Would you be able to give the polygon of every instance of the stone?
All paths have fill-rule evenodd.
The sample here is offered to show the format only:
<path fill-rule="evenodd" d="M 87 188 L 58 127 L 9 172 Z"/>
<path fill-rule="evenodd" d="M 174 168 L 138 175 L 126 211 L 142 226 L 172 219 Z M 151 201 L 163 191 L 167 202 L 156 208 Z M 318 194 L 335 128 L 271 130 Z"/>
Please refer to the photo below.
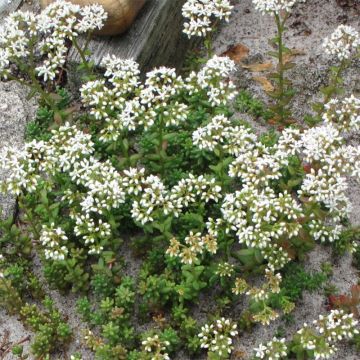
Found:
<path fill-rule="evenodd" d="M 6 146 L 12 146 L 20 149 L 24 143 L 24 135 L 26 123 L 35 115 L 36 109 L 34 102 L 26 100 L 28 90 L 17 83 L 12 81 L 13 82 L 0 82 L 0 97 L 1 101 L 0 110 L 0 152 Z M 0 208 L 2 212 L 0 210 L 0 215 L 5 218 L 9 216 L 13 213 L 15 206 L 15 198 L 11 196 L 0 193 Z M 0 182 L 5 179 L 7 174 L 0 168 Z"/>

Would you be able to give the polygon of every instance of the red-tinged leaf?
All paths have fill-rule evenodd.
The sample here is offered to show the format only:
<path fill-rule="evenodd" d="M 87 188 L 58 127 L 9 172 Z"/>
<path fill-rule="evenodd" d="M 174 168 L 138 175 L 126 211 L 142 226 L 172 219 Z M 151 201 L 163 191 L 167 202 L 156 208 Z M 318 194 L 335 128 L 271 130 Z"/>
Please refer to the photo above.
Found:
<path fill-rule="evenodd" d="M 238 45 L 234 45 L 229 48 L 225 52 L 220 55 L 225 56 L 226 56 L 230 58 L 232 60 L 237 63 L 239 63 L 248 56 L 250 51 L 249 48 L 242 44 L 236 44 Z"/>

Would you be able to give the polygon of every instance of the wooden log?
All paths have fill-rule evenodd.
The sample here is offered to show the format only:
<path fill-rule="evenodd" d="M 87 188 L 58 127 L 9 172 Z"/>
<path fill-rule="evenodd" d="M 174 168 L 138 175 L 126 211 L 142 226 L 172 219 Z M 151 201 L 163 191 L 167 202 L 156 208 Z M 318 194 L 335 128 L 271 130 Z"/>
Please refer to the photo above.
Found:
<path fill-rule="evenodd" d="M 190 42 L 182 32 L 183 24 L 183 18 L 181 12 L 181 8 L 186 0 L 147 0 L 146 4 L 131 27 L 128 32 L 119 36 L 109 37 L 97 37 L 91 41 L 89 47 L 95 64 L 99 65 L 103 57 L 108 54 L 113 54 L 121 58 L 132 58 L 138 62 L 143 70 L 148 70 L 151 68 L 162 65 L 170 66 L 178 68 L 182 65 L 186 52 L 190 45 Z M 79 63 L 79 57 L 75 49 L 70 50 L 69 61 Z"/>

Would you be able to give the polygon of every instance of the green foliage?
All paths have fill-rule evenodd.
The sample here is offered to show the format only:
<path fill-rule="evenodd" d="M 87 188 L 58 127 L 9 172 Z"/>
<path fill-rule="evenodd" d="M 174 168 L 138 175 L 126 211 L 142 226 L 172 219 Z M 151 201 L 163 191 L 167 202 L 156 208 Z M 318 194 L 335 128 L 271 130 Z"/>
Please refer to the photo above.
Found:
<path fill-rule="evenodd" d="M 57 93 L 53 95 L 55 102 L 54 106 L 51 110 L 48 106 L 40 107 L 37 111 L 36 116 L 34 120 L 27 123 L 25 131 L 25 137 L 27 141 L 36 140 L 48 140 L 51 136 L 50 130 L 54 127 L 54 122 L 61 121 L 68 118 L 70 113 L 72 112 L 72 109 L 68 108 L 71 101 L 71 95 L 66 89 L 62 88 L 58 88 Z"/>
<path fill-rule="evenodd" d="M 301 298 L 303 292 L 306 291 L 313 292 L 321 289 L 326 282 L 328 278 L 328 274 L 323 272 L 310 273 L 306 271 L 303 265 L 295 263 L 291 263 L 285 267 L 283 271 L 284 275 L 282 283 L 282 287 L 280 292 L 280 296 L 286 296 L 290 301 L 295 302 Z M 275 294 L 275 299 L 277 296 Z"/>
<path fill-rule="evenodd" d="M 43 302 L 44 311 L 40 310 L 39 306 L 26 304 L 20 309 L 20 315 L 25 323 L 31 330 L 35 332 L 35 337 L 31 347 L 34 355 L 39 358 L 44 357 L 48 355 L 60 346 L 62 348 L 66 348 L 72 335 L 69 325 L 63 320 L 58 310 L 54 307 L 54 303 L 50 298 L 46 297 Z"/>
<path fill-rule="evenodd" d="M 267 121 L 272 117 L 272 113 L 267 109 L 264 103 L 257 99 L 249 92 L 245 90 L 240 90 L 236 98 L 235 103 L 235 109 L 241 113 L 247 113 L 257 119 L 262 118 Z"/>

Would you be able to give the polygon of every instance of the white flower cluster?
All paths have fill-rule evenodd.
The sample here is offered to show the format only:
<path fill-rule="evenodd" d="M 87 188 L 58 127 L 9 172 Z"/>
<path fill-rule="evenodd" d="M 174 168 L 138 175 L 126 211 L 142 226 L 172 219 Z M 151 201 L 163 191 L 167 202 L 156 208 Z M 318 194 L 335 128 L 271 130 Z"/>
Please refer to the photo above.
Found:
<path fill-rule="evenodd" d="M 67 41 L 72 40 L 82 33 L 90 32 L 96 29 L 100 29 L 108 17 L 104 10 L 100 5 L 94 4 L 83 7 L 62 0 L 58 0 L 52 3 L 38 15 L 28 12 L 22 12 L 20 11 L 12 13 L 4 20 L 4 23 L 0 29 L 0 76 L 7 77 L 10 73 L 9 66 L 13 63 L 18 65 L 22 63 L 28 64 L 30 67 L 34 67 L 37 75 L 46 81 L 54 79 L 65 62 L 67 54 Z M 42 63 L 35 67 L 35 55 L 41 59 Z"/>
<path fill-rule="evenodd" d="M 223 358 L 231 353 L 233 346 L 233 342 L 232 338 L 238 335 L 237 325 L 228 319 L 222 318 L 217 320 L 216 320 L 214 324 L 206 324 L 201 328 L 201 332 L 198 336 L 200 339 L 201 344 L 200 347 L 206 349 L 210 352 L 216 354 L 219 358 Z"/>
<path fill-rule="evenodd" d="M 193 134 L 193 143 L 200 148 L 218 153 L 222 151 L 236 157 L 229 165 L 229 177 L 240 177 L 243 188 L 235 193 L 227 194 L 222 207 L 223 221 L 217 223 L 213 221 L 208 233 L 215 234 L 222 227 L 236 232 L 240 242 L 250 247 L 261 249 L 262 254 L 268 261 L 269 270 L 281 269 L 290 259 L 280 246 L 276 245 L 276 241 L 285 235 L 288 239 L 297 235 L 301 227 L 298 220 L 304 216 L 303 206 L 309 203 L 316 203 L 321 207 L 326 207 L 331 223 L 321 222 L 313 220 L 309 222 L 310 233 L 315 240 L 336 241 L 344 230 L 339 223 L 348 216 L 351 210 L 351 204 L 348 198 L 348 175 L 360 178 L 360 148 L 345 144 L 341 131 L 350 127 L 350 122 L 355 129 L 359 119 L 359 100 L 352 96 L 342 101 L 329 103 L 324 118 L 324 124 L 301 132 L 296 129 L 289 128 L 284 130 L 275 145 L 266 146 L 249 130 L 242 126 L 236 126 L 223 115 L 216 116 L 206 125 L 197 129 Z M 299 178 L 298 199 L 287 193 L 276 194 L 272 189 L 273 181 L 282 179 L 290 158 L 295 156 L 303 162 L 306 173 L 303 179 Z M 281 212 L 290 215 L 286 220 Z M 357 246 L 354 242 L 353 249 Z"/>
<path fill-rule="evenodd" d="M 134 119 L 129 116 L 119 116 L 120 112 L 126 114 L 129 108 L 127 101 L 132 95 L 139 85 L 139 76 L 140 72 L 138 63 L 130 59 L 123 60 L 109 55 L 103 58 L 101 65 L 105 67 L 106 71 L 104 75 L 107 81 L 103 80 L 97 80 L 91 81 L 83 85 L 80 90 L 83 103 L 90 108 L 90 113 L 98 120 L 104 121 L 105 125 L 101 130 L 101 140 L 106 141 L 113 141 L 117 140 L 120 134 L 124 129 L 135 130 L 136 126 Z"/>
<path fill-rule="evenodd" d="M 268 262 L 267 267 L 270 271 L 273 271 L 282 269 L 291 260 L 289 254 L 280 246 L 276 244 L 272 244 L 261 250 L 261 252 L 264 258 Z"/>
<path fill-rule="evenodd" d="M 182 9 L 182 15 L 185 17 L 186 21 L 184 24 L 184 28 L 183 32 L 189 37 L 195 36 L 204 37 L 213 30 L 212 25 L 212 18 L 216 19 L 228 21 L 231 14 L 231 10 L 234 9 L 229 0 L 187 0 Z"/>
<path fill-rule="evenodd" d="M 309 223 L 310 231 L 310 233 L 315 240 L 319 240 L 323 242 L 327 241 L 332 242 L 333 242 L 339 239 L 341 234 L 344 229 L 344 227 L 343 226 L 338 224 L 334 226 L 327 226 L 322 222 L 318 220 L 314 220 Z"/>
<path fill-rule="evenodd" d="M 58 227 L 56 229 L 55 224 L 51 224 L 51 226 L 43 226 L 40 236 L 39 240 L 41 244 L 44 249 L 44 254 L 46 259 L 57 260 L 55 261 L 64 260 L 67 254 L 68 254 L 68 250 L 66 246 L 61 244 L 65 244 L 68 239 L 65 233 L 62 229 Z"/>
<path fill-rule="evenodd" d="M 282 11 L 290 12 L 295 4 L 299 3 L 300 2 L 304 2 L 307 0 L 253 0 L 256 10 L 257 10 L 264 14 L 273 12 L 278 13 Z"/>
<path fill-rule="evenodd" d="M 355 334 L 359 334 L 359 330 L 357 329 L 358 321 L 353 318 L 353 314 L 347 314 L 342 310 L 331 310 L 330 314 L 326 315 L 327 316 L 320 315 L 318 320 L 315 320 L 313 323 L 317 332 L 314 331 L 309 325 L 305 323 L 302 329 L 298 331 L 299 340 L 301 345 L 305 350 L 309 350 L 314 352 L 315 359 L 327 359 L 337 351 L 335 343 L 344 339 L 352 339 Z"/>
<path fill-rule="evenodd" d="M 351 205 L 347 196 L 348 183 L 346 177 L 348 174 L 355 175 L 359 166 L 359 149 L 349 146 L 342 145 L 343 139 L 337 129 L 330 124 L 315 127 L 305 131 L 301 137 L 297 144 L 298 152 L 303 154 L 305 160 L 312 165 L 309 173 L 307 173 L 298 193 L 300 197 L 307 197 L 309 200 L 324 204 L 330 212 L 334 221 L 340 220 L 340 218 L 347 217 L 351 209 Z"/>
<path fill-rule="evenodd" d="M 323 116 L 323 119 L 326 124 L 332 124 L 339 132 L 343 132 L 358 131 L 360 128 L 360 99 L 355 97 L 356 96 L 352 95 L 342 100 L 336 99 L 330 100 L 325 106 L 325 112 Z"/>
<path fill-rule="evenodd" d="M 60 127 L 57 131 L 53 131 L 52 136 L 49 142 L 39 141 L 34 141 L 26 143 L 23 150 L 7 147 L 4 148 L 0 155 L 0 167 L 9 173 L 3 184 L 3 190 L 18 195 L 24 191 L 32 192 L 36 190 L 38 183 L 43 179 L 39 174 L 43 172 L 51 174 L 58 172 L 67 172 L 75 166 L 86 156 L 90 154 L 94 151 L 91 136 L 82 132 L 77 130 L 76 127 L 67 124 Z"/>
<path fill-rule="evenodd" d="M 227 222 L 227 230 L 235 231 L 240 243 L 246 244 L 250 248 L 266 249 L 272 243 L 284 236 L 291 238 L 297 235 L 301 229 L 301 225 L 297 220 L 303 216 L 302 208 L 290 194 L 286 192 L 277 194 L 269 187 L 262 190 L 249 186 L 245 186 L 242 190 L 226 195 L 221 210 L 223 215 L 223 219 Z"/>
<path fill-rule="evenodd" d="M 74 229 L 75 235 L 83 238 L 85 242 L 85 245 L 90 245 L 90 253 L 94 253 L 99 254 L 104 248 L 99 244 L 105 239 L 109 238 L 111 234 L 111 226 L 107 223 L 100 219 L 95 219 L 91 218 L 89 214 L 85 215 L 81 215 L 75 216 L 76 225 Z"/>
<path fill-rule="evenodd" d="M 236 88 L 232 81 L 225 81 L 236 69 L 235 63 L 229 57 L 221 57 L 214 55 L 198 73 L 192 71 L 186 81 L 187 85 L 186 86 L 190 95 L 199 92 L 200 90 L 205 91 L 209 99 L 210 104 L 213 106 L 225 105 L 236 96 L 237 93 Z"/>
<path fill-rule="evenodd" d="M 265 146 L 259 142 L 253 143 L 244 143 L 240 145 L 247 145 L 247 148 L 243 148 L 242 152 L 238 151 L 237 158 L 230 164 L 229 171 L 229 177 L 239 177 L 245 184 L 262 185 L 268 185 L 270 180 L 277 180 L 281 178 L 281 169 L 285 167 L 288 163 L 288 156 L 290 155 L 275 148 L 270 148 Z"/>
<path fill-rule="evenodd" d="M 31 143 L 26 144 L 24 149 L 18 149 L 14 147 L 4 147 L 0 153 L 0 166 L 7 174 L 6 181 L 1 183 L 1 191 L 10 193 L 17 196 L 21 194 L 25 188 L 29 192 L 34 192 L 40 179 L 38 172 L 37 162 L 31 158 Z"/>
<path fill-rule="evenodd" d="M 213 151 L 219 146 L 231 155 L 238 156 L 246 150 L 254 149 L 257 138 L 249 129 L 244 126 L 234 126 L 230 120 L 225 115 L 217 115 L 211 119 L 211 120 L 206 126 L 198 128 L 193 134 L 193 143 L 201 149 Z"/>
<path fill-rule="evenodd" d="M 189 105 L 180 99 L 183 93 L 191 95 L 200 92 L 204 92 L 213 106 L 227 104 L 235 95 L 235 88 L 232 82 L 227 80 L 235 66 L 231 60 L 225 57 L 215 57 L 207 62 L 202 70 L 198 73 L 192 72 L 186 80 L 177 75 L 174 69 L 161 67 L 148 72 L 144 83 L 140 85 L 139 74 L 139 65 L 132 60 L 122 60 L 112 56 L 106 56 L 102 63 L 106 70 L 103 79 L 91 81 L 83 85 L 80 90 L 83 104 L 90 108 L 90 113 L 98 120 L 104 121 L 105 125 L 101 130 L 100 140 L 105 142 L 116 141 L 123 130 L 135 130 L 141 126 L 146 130 L 154 126 L 177 126 L 185 121 L 188 117 Z"/>
<path fill-rule="evenodd" d="M 325 38 L 323 45 L 326 54 L 332 56 L 337 57 L 340 61 L 350 59 L 357 53 L 360 47 L 360 33 L 350 26 L 344 25 L 340 25 L 332 34 L 330 37 Z"/>
<path fill-rule="evenodd" d="M 135 220 L 143 224 L 154 220 L 154 214 L 158 209 L 166 215 L 171 213 L 175 216 L 178 216 L 182 210 L 198 200 L 207 203 L 211 201 L 218 202 L 221 197 L 221 187 L 217 185 L 214 178 L 207 180 L 203 175 L 196 177 L 190 173 L 187 178 L 181 180 L 170 190 L 166 189 L 159 177 L 151 175 L 146 178 L 140 179 L 143 189 L 139 200 L 134 200 L 132 208 L 132 215 Z"/>
<path fill-rule="evenodd" d="M 279 339 L 275 337 L 273 339 L 269 341 L 266 345 L 262 344 L 261 344 L 256 348 L 254 348 L 255 356 L 258 359 L 275 360 L 283 358 L 286 358 L 288 349 L 286 344 L 285 342 L 285 338 Z"/>
<path fill-rule="evenodd" d="M 162 360 L 170 360 L 170 358 L 167 352 L 167 348 L 170 346 L 170 342 L 168 341 L 161 340 L 158 335 L 153 335 L 155 336 L 150 336 L 146 338 L 146 339 L 142 341 L 143 350 L 151 356 L 151 359 Z"/>

